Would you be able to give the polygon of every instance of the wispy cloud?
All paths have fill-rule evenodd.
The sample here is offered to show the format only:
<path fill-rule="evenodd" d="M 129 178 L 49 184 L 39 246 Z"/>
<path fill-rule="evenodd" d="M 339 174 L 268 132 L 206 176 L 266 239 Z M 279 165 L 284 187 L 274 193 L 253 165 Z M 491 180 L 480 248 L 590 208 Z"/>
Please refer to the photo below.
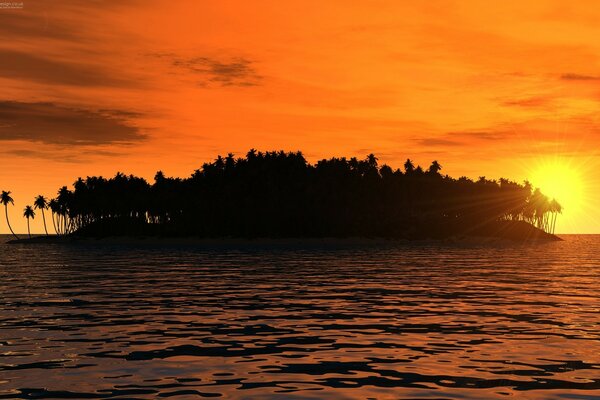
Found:
<path fill-rule="evenodd" d="M 67 151 L 63 148 L 59 146 L 51 146 L 50 148 L 36 149 L 28 149 L 19 147 L 11 149 L 7 149 L 0 152 L 1 155 L 12 156 L 24 158 L 39 159 L 57 162 L 73 164 L 89 162 L 90 158 L 105 157 L 116 157 L 121 156 L 124 154 L 115 151 L 101 150 L 95 148 L 81 149 L 76 152 Z"/>
<path fill-rule="evenodd" d="M 437 147 L 456 146 L 460 146 L 464 144 L 462 141 L 452 139 L 443 137 L 439 138 L 438 136 L 434 138 L 419 138 L 415 139 L 416 143 L 422 146 L 431 147 Z"/>
<path fill-rule="evenodd" d="M 600 76 L 591 75 L 587 75 L 574 73 L 565 73 L 560 76 L 561 80 L 582 81 L 596 81 L 600 80 Z"/>
<path fill-rule="evenodd" d="M 539 96 L 540 97 L 532 97 L 503 101 L 501 105 L 517 107 L 533 108 L 544 107 L 548 105 L 552 102 L 551 98 Z"/>
<path fill-rule="evenodd" d="M 83 86 L 132 86 L 131 81 L 122 79 L 107 71 L 98 66 L 81 63 L 65 61 L 3 48 L 0 52 L 0 75 L 4 78 L 18 79 L 48 84 Z"/>
<path fill-rule="evenodd" d="M 499 141 L 507 139 L 509 136 L 514 135 L 514 131 L 503 129 L 493 129 L 489 130 L 476 130 L 454 131 L 446 134 L 450 137 L 473 140 L 471 139 L 486 141 Z"/>
<path fill-rule="evenodd" d="M 442 134 L 434 137 L 414 138 L 413 141 L 420 146 L 431 147 L 452 147 L 472 145 L 474 141 L 477 142 L 488 142 L 506 140 L 512 133 L 511 131 L 498 129 L 499 130 L 475 130 L 453 131 Z"/>
<path fill-rule="evenodd" d="M 220 58 L 207 56 L 183 57 L 175 55 L 171 53 L 153 53 L 151 56 L 169 60 L 170 66 L 193 73 L 199 79 L 199 83 L 203 86 L 217 85 L 218 86 L 254 86 L 259 85 L 263 77 L 258 74 L 253 61 L 243 57 L 226 57 Z"/>
<path fill-rule="evenodd" d="M 25 141 L 74 146 L 83 146 L 110 144 L 128 144 L 146 139 L 146 135 L 141 132 L 119 113 L 74 108 L 47 102 L 39 102 L 31 103 L 11 101 L 0 101 L 0 141 Z"/>
<path fill-rule="evenodd" d="M 80 32 L 71 24 L 64 20 L 55 17 L 49 18 L 46 13 L 34 13 L 30 12 L 24 13 L 9 12 L 4 12 L 0 14 L 0 33 L 3 39 L 41 38 L 59 40 L 72 40 L 78 37 Z"/>

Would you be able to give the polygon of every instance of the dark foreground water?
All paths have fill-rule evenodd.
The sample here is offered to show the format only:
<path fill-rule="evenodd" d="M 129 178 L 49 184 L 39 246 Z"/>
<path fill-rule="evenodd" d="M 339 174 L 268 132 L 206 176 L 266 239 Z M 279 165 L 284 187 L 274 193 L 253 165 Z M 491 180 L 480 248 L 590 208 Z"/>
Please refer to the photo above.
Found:
<path fill-rule="evenodd" d="M 600 398 L 600 236 L 566 236 L 564 242 L 530 246 L 457 246 L 425 245 L 370 248 L 253 249 L 129 246 L 10 246 L 0 242 L 0 398 L 145 398 L 179 397 L 343 399 L 483 399 L 502 398 L 577 399 Z"/>

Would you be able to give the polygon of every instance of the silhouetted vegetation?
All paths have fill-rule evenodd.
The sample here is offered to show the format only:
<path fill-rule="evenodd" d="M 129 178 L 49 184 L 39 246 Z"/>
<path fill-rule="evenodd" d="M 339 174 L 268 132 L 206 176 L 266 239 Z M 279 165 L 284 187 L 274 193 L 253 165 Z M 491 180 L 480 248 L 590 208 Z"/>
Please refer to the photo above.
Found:
<path fill-rule="evenodd" d="M 378 165 L 378 159 L 372 154 L 363 160 L 340 158 L 324 159 L 311 166 L 300 152 L 259 152 L 251 149 L 243 159 L 230 154 L 205 164 L 186 179 L 167 177 L 159 170 L 152 185 L 142 178 L 120 173 L 109 179 L 97 176 L 78 179 L 73 185 L 73 191 L 63 186 L 47 205 L 51 209 L 53 226 L 58 234 L 67 235 L 76 232 L 82 235 L 171 235 L 211 237 L 328 237 L 364 236 L 377 237 L 437 238 L 464 233 L 478 233 L 502 221 L 519 221 L 533 225 L 547 232 L 552 232 L 561 206 L 555 201 L 549 199 L 527 182 L 521 184 L 505 179 L 491 180 L 481 177 L 476 181 L 463 177 L 456 179 L 441 174 L 442 166 L 435 160 L 426 170 L 407 159 L 403 170 Z M 39 195 L 34 206 L 43 212 L 47 201 Z"/>
<path fill-rule="evenodd" d="M 6 217 L 7 225 L 12 235 L 17 239 L 19 239 L 18 237 L 14 232 L 10 223 L 9 217 L 8 214 L 8 205 L 14 205 L 14 201 L 12 197 L 11 196 L 11 192 L 9 191 L 2 191 L 0 195 L 0 203 L 4 205 L 5 209 L 5 213 Z"/>
<path fill-rule="evenodd" d="M 34 204 L 34 208 L 37 209 L 41 210 L 42 215 L 45 234 L 48 235 L 47 225 L 46 222 L 45 215 L 45 211 L 48 207 L 48 203 L 46 199 L 43 195 L 38 195 L 35 199 Z"/>
<path fill-rule="evenodd" d="M 35 214 L 34 210 L 31 206 L 27 205 L 24 210 L 23 216 L 27 219 L 28 237 L 31 238 L 30 221 L 30 219 L 34 219 L 35 218 Z"/>

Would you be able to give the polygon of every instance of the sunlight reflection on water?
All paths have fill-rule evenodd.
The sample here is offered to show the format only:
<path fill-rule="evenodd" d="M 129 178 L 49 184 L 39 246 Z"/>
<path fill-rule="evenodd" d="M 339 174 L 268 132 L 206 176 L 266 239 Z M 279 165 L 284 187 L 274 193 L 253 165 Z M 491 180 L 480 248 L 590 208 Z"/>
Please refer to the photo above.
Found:
<path fill-rule="evenodd" d="M 600 236 L 565 236 L 566 241 L 532 246 L 458 246 L 425 244 L 406 246 L 293 249 L 275 248 L 222 248 L 126 246 L 11 246 L 0 243 L 0 398 L 154 398 L 158 397 L 289 398 L 505 398 L 509 396 L 532 398 L 600 398 Z"/>

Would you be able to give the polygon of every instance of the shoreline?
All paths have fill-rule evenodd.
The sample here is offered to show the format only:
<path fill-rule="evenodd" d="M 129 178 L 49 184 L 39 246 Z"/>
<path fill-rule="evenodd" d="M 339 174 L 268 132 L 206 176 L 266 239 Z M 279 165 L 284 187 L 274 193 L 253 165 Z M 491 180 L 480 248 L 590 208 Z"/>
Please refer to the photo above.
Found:
<path fill-rule="evenodd" d="M 525 245 L 549 243 L 564 240 L 555 235 L 549 234 L 545 237 L 538 237 L 527 239 L 520 239 L 501 237 L 469 235 L 451 237 L 443 239 L 417 239 L 369 237 L 326 237 L 304 238 L 240 238 L 228 237 L 218 238 L 184 237 L 132 236 L 84 237 L 72 236 L 38 236 L 30 238 L 8 240 L 7 244 L 35 245 L 44 244 L 87 245 L 139 245 L 162 246 L 182 246 L 242 248 L 263 247 L 283 248 L 348 247 L 374 247 L 424 245 Z"/>

